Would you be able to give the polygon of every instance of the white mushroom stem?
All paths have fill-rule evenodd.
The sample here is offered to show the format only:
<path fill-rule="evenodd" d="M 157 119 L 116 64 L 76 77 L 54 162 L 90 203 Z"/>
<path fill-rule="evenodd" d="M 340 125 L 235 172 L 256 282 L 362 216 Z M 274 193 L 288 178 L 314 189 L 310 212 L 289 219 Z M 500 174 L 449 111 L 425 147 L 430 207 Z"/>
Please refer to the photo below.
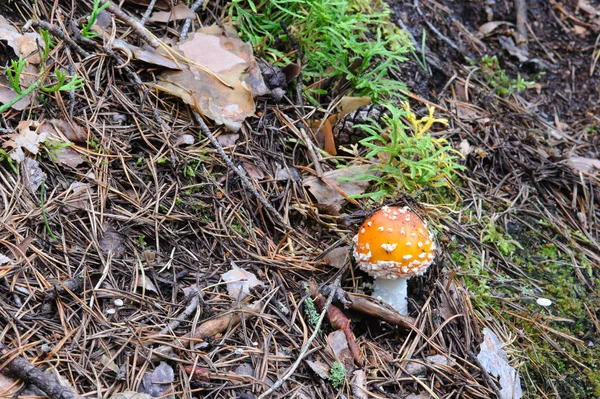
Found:
<path fill-rule="evenodd" d="M 379 299 L 388 304 L 402 315 L 408 315 L 407 288 L 407 278 L 388 279 L 386 278 L 374 278 L 374 290 L 372 296 L 375 298 Z"/>

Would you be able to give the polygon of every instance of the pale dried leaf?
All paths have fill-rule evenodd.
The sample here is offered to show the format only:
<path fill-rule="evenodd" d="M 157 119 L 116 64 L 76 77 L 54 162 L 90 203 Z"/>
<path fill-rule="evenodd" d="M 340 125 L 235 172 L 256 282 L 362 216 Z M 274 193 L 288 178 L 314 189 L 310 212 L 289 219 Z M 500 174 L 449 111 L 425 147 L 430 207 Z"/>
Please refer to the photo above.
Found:
<path fill-rule="evenodd" d="M 351 386 L 353 397 L 353 399 L 368 399 L 369 397 L 367 385 L 367 379 L 365 371 L 360 369 L 354 371 L 353 378 L 351 382 Z"/>
<path fill-rule="evenodd" d="M 330 251 L 323 257 L 321 261 L 325 264 L 340 269 L 344 266 L 349 259 L 350 247 L 348 246 L 343 246 L 334 249 Z"/>
<path fill-rule="evenodd" d="M 336 186 L 347 195 L 362 194 L 370 187 L 370 181 L 366 180 L 352 181 L 344 181 L 339 179 L 344 178 L 354 178 L 364 173 L 369 169 L 369 165 L 363 165 L 359 166 L 351 166 L 347 168 L 342 168 L 326 172 L 322 175 L 332 185 Z M 330 206 L 334 210 L 339 211 L 346 200 L 344 196 L 335 189 L 317 177 L 312 177 L 305 180 L 303 184 L 315 198 L 317 203 Z"/>
<path fill-rule="evenodd" d="M 217 141 L 224 147 L 229 147 L 235 145 L 236 141 L 238 140 L 240 135 L 237 133 L 233 133 L 231 134 L 221 134 L 217 137 Z"/>
<path fill-rule="evenodd" d="M 327 340 L 329 347 L 332 351 L 335 359 L 341 362 L 345 366 L 347 373 L 351 373 L 354 369 L 354 360 L 350 351 L 348 344 L 347 339 L 344 332 L 340 330 L 336 330 L 327 336 Z"/>
<path fill-rule="evenodd" d="M 138 283 L 137 286 L 143 290 L 146 291 L 150 291 L 156 293 L 158 293 L 158 289 L 149 277 L 149 276 L 145 275 L 142 279 L 138 279 Z"/>
<path fill-rule="evenodd" d="M 138 389 L 139 392 L 148 394 L 154 397 L 162 397 L 168 391 L 172 390 L 172 384 L 174 380 L 174 372 L 171 366 L 164 362 L 160 362 L 159 366 L 157 366 L 153 372 L 144 374 L 142 381 Z"/>
<path fill-rule="evenodd" d="M 23 161 L 21 165 L 21 174 L 24 184 L 27 188 L 32 194 L 36 194 L 43 181 L 47 180 L 46 179 L 46 174 L 40 169 L 39 162 L 31 158 L 27 157 Z"/>
<path fill-rule="evenodd" d="M 39 151 L 39 145 L 45 141 L 47 137 L 46 133 L 38 134 L 35 130 L 31 130 L 31 127 L 37 127 L 38 123 L 31 121 L 21 121 L 16 128 L 17 134 L 9 135 L 9 139 L 3 144 L 3 148 L 12 148 L 9 153 L 10 157 L 17 162 L 23 162 L 25 158 L 25 153 L 24 149 L 35 156 Z"/>
<path fill-rule="evenodd" d="M 88 137 L 87 133 L 83 127 L 73 122 L 69 122 L 63 119 L 53 119 L 48 121 L 56 131 L 62 133 L 69 141 L 77 143 L 85 143 Z M 41 127 L 47 126 L 47 122 Z"/>
<path fill-rule="evenodd" d="M 466 156 L 470 154 L 474 151 L 474 149 L 466 139 L 460 142 L 458 148 L 459 146 L 459 150 L 462 155 Z"/>
<path fill-rule="evenodd" d="M 322 379 L 327 380 L 329 377 L 329 373 L 330 367 L 326 364 L 323 362 L 319 360 L 306 360 L 307 365 Z"/>
<path fill-rule="evenodd" d="M 175 145 L 179 146 L 180 145 L 190 145 L 194 144 L 195 140 L 195 138 L 193 135 L 189 134 L 185 134 L 178 137 L 175 143 Z"/>
<path fill-rule="evenodd" d="M 237 131 L 247 117 L 254 115 L 255 105 L 253 97 L 266 94 L 268 91 L 253 55 L 251 46 L 241 41 L 235 32 L 225 31 L 216 25 L 200 29 L 187 40 L 179 44 L 177 48 L 188 61 L 188 68 L 180 71 L 168 71 L 159 76 L 156 88 L 178 97 L 204 115 L 233 131 Z"/>
<path fill-rule="evenodd" d="M 68 210 L 72 211 L 90 209 L 89 195 L 91 186 L 87 183 L 77 182 L 73 182 L 70 187 L 71 192 L 65 199 L 65 206 Z"/>
<path fill-rule="evenodd" d="M 255 373 L 254 369 L 251 364 L 247 363 L 242 363 L 233 370 L 235 374 L 239 375 L 240 376 L 246 376 L 255 377 Z"/>
<path fill-rule="evenodd" d="M 19 392 L 20 388 L 20 383 L 16 380 L 8 377 L 0 373 L 0 398 L 11 398 Z"/>
<path fill-rule="evenodd" d="M 362 106 L 365 106 L 371 104 L 371 99 L 369 96 L 355 97 L 348 96 L 344 96 L 340 101 L 340 105 L 341 111 L 337 114 L 338 119 L 343 117 L 356 110 Z"/>
<path fill-rule="evenodd" d="M 568 162 L 571 167 L 579 171 L 586 173 L 590 173 L 596 170 L 600 170 L 600 159 L 589 158 L 585 157 L 574 156 L 570 157 Z"/>
<path fill-rule="evenodd" d="M 588 1 L 586 0 L 579 0 L 578 3 L 577 8 L 578 8 L 587 13 L 591 15 L 600 15 L 600 10 L 596 9 L 594 6 L 590 5 Z"/>
<path fill-rule="evenodd" d="M 484 339 L 480 346 L 480 352 L 477 356 L 477 358 L 485 370 L 492 375 L 499 378 L 501 399 L 519 399 L 523 396 L 521 388 L 520 378 L 515 369 L 508 364 L 506 352 L 502 348 L 502 344 L 496 335 L 489 328 L 484 328 L 483 333 Z"/>
<path fill-rule="evenodd" d="M 529 60 L 528 54 L 525 50 L 521 48 L 516 46 L 514 40 L 510 37 L 502 36 L 498 36 L 498 40 L 501 45 L 509 54 L 518 58 L 520 62 L 525 62 Z"/>
<path fill-rule="evenodd" d="M 238 267 L 238 266 L 232 263 L 232 269 L 229 271 L 221 275 L 222 280 L 227 283 L 226 284 L 229 295 L 237 299 L 243 300 L 250 293 L 250 289 L 257 286 L 262 286 L 263 284 L 254 274 Z"/>
<path fill-rule="evenodd" d="M 264 173 L 256 166 L 255 165 L 251 163 L 246 161 L 242 161 L 242 165 L 245 170 L 248 174 L 251 177 L 255 180 L 263 180 L 265 177 Z"/>
<path fill-rule="evenodd" d="M 76 151 L 70 147 L 62 147 L 57 150 L 53 151 L 53 155 L 57 163 L 70 167 L 74 169 L 86 160 Z"/>
<path fill-rule="evenodd" d="M 487 36 L 493 33 L 499 28 L 502 26 L 513 26 L 513 24 L 509 22 L 505 21 L 491 21 L 486 23 L 485 23 L 479 27 L 478 31 L 479 35 L 479 37 L 482 37 Z"/>
<path fill-rule="evenodd" d="M 40 64 L 41 58 L 38 49 L 38 43 L 42 44 L 43 42 L 38 33 L 29 33 L 21 34 L 13 27 L 7 19 L 0 15 L 0 40 L 5 41 L 9 47 L 10 46 L 18 57 L 26 59 L 29 64 Z"/>
<path fill-rule="evenodd" d="M 6 264 L 13 266 L 15 264 L 11 259 L 6 256 L 2 254 L 0 254 L 0 266 L 2 266 Z"/>
<path fill-rule="evenodd" d="M 113 42 L 112 48 L 115 49 L 120 50 L 127 54 L 128 57 L 146 62 L 147 63 L 164 67 L 171 69 L 180 70 L 182 69 L 182 64 L 175 61 L 175 59 L 165 51 L 161 52 L 151 47 L 145 47 L 141 48 L 128 43 L 122 39 L 118 39 Z"/>
<path fill-rule="evenodd" d="M 195 18 L 195 13 L 188 8 L 185 4 L 181 2 L 174 7 L 173 7 L 171 11 L 162 11 L 154 12 L 149 19 L 150 22 L 167 22 L 184 19 L 191 19 Z"/>
<path fill-rule="evenodd" d="M 0 74 L 0 103 L 5 104 L 17 97 L 18 95 L 12 88 L 8 80 L 4 75 L 5 74 Z M 10 107 L 20 112 L 31 104 L 31 94 L 29 94 Z"/>
<path fill-rule="evenodd" d="M 102 237 L 99 241 L 99 245 L 103 252 L 107 255 L 112 252 L 113 257 L 120 257 L 125 250 L 124 244 L 125 236 L 110 226 L 103 226 L 104 232 Z"/>
<path fill-rule="evenodd" d="M 106 356 L 107 355 L 102 355 L 100 361 L 106 368 L 116 373 L 119 371 L 119 368 L 110 357 Z"/>

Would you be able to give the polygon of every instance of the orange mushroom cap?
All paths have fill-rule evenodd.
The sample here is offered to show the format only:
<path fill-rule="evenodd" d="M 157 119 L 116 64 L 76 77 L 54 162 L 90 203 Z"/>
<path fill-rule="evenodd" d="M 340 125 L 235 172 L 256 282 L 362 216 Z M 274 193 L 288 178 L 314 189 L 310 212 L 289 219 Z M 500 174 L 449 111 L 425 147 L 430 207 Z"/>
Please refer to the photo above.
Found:
<path fill-rule="evenodd" d="M 354 247 L 353 256 L 361 269 L 376 278 L 386 278 L 390 279 L 407 278 L 424 273 L 434 259 L 436 246 L 432 234 L 428 229 L 426 223 L 415 213 L 407 207 L 392 207 L 384 206 L 365 221 L 354 238 Z"/>

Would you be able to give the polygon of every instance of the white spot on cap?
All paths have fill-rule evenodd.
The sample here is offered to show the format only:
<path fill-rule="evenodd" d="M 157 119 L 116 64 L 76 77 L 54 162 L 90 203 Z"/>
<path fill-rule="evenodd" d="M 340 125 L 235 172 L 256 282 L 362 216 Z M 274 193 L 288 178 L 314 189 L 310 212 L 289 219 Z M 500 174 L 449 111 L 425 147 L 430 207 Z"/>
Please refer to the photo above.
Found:
<path fill-rule="evenodd" d="M 434 254 L 430 252 L 427 257 L 429 258 L 427 259 L 433 259 L 434 258 Z"/>
<path fill-rule="evenodd" d="M 412 255 L 408 254 L 406 255 L 404 255 L 403 258 L 405 260 L 410 260 L 412 257 Z"/>
<path fill-rule="evenodd" d="M 405 230 L 402 226 L 400 233 L 403 235 L 405 235 Z"/>
<path fill-rule="evenodd" d="M 370 244 L 369 243 L 365 243 L 365 247 L 366 249 L 370 249 Z"/>
<path fill-rule="evenodd" d="M 381 244 L 381 248 L 385 250 L 385 251 L 389 253 L 393 251 L 397 246 L 397 244 L 392 244 L 384 243 L 386 244 Z"/>
<path fill-rule="evenodd" d="M 426 240 L 425 243 L 427 245 L 431 244 L 431 241 L 430 240 Z"/>
<path fill-rule="evenodd" d="M 406 242 L 406 246 L 411 246 L 412 244 L 412 242 L 408 241 Z"/>
<path fill-rule="evenodd" d="M 418 243 L 418 247 L 421 248 L 423 247 L 423 244 L 420 240 Z"/>
<path fill-rule="evenodd" d="M 364 234 L 366 230 L 364 229 L 366 228 L 362 228 L 360 232 L 362 233 L 360 234 Z"/>
<path fill-rule="evenodd" d="M 411 236 L 414 238 L 418 237 L 417 236 L 417 234 L 413 232 L 412 234 L 411 232 Z"/>
<path fill-rule="evenodd" d="M 391 233 L 392 231 L 393 233 L 393 229 L 391 228 L 387 228 L 387 231 Z"/>
<path fill-rule="evenodd" d="M 408 221 L 406 222 L 410 221 L 410 216 L 406 216 L 405 219 L 405 221 Z"/>
<path fill-rule="evenodd" d="M 402 272 L 404 273 L 408 273 L 408 267 L 404 266 L 403 268 L 402 266 Z"/>
<path fill-rule="evenodd" d="M 384 227 L 382 226 L 381 225 L 378 229 L 378 231 L 383 232 L 384 231 Z"/>
<path fill-rule="evenodd" d="M 541 297 L 536 300 L 536 301 L 538 305 L 545 307 L 552 305 L 552 301 L 551 300 L 546 298 Z"/>
<path fill-rule="evenodd" d="M 373 222 L 372 221 L 368 221 L 370 222 L 367 222 L 367 226 L 370 227 L 371 227 Z"/>
<path fill-rule="evenodd" d="M 422 259 L 426 257 L 427 254 L 424 252 L 423 252 L 417 256 Z"/>
<path fill-rule="evenodd" d="M 403 214 L 407 212 L 407 208 L 405 207 L 402 208 L 398 211 Z"/>

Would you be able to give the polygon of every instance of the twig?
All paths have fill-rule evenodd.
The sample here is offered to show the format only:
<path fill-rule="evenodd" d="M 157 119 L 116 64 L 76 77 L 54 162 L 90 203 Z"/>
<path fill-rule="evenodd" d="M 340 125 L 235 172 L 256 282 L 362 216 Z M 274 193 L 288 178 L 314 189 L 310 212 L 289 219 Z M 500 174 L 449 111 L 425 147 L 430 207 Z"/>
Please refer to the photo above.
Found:
<path fill-rule="evenodd" d="M 528 50 L 528 42 L 527 19 L 527 7 L 526 0 L 515 0 L 516 16 L 516 24 L 518 36 L 517 45 L 520 49 L 527 53 Z"/>
<path fill-rule="evenodd" d="M 151 0 L 147 7 L 147 8 L 141 19 L 140 23 L 143 27 L 147 21 L 150 17 L 157 0 Z"/>
<path fill-rule="evenodd" d="M 107 9 L 120 19 L 127 25 L 135 31 L 140 37 L 154 48 L 160 47 L 160 42 L 139 22 L 131 17 L 126 13 L 118 7 L 113 4 L 109 2 Z"/>
<path fill-rule="evenodd" d="M 231 158 L 226 153 L 221 145 L 216 139 L 202 118 L 197 112 L 193 112 L 196 120 L 200 126 L 203 134 L 209 139 L 229 168 L 231 168 L 240 179 L 244 187 L 251 192 L 260 203 L 284 226 L 288 229 L 292 229 L 291 228 L 275 208 L 256 190 L 244 172 L 239 169 L 233 162 Z"/>
<path fill-rule="evenodd" d="M 30 27 L 38 27 L 46 30 L 54 36 L 59 38 L 64 41 L 76 52 L 80 55 L 85 58 L 89 57 L 91 54 L 79 46 L 75 41 L 65 34 L 63 30 L 59 26 L 48 23 L 48 22 L 36 20 L 30 20 L 23 26 L 23 31 L 27 30 Z"/>
<path fill-rule="evenodd" d="M 290 33 L 287 24 L 283 21 L 281 21 L 280 25 L 289 39 L 296 53 L 296 60 L 300 71 L 296 79 L 296 102 L 299 107 L 303 111 L 302 82 L 303 82 L 301 69 L 302 63 L 303 54 L 300 47 L 298 40 Z"/>
<path fill-rule="evenodd" d="M 493 381 L 477 357 L 473 352 L 469 351 L 466 353 L 471 357 L 474 362 L 480 369 L 483 377 L 489 388 L 491 388 L 494 392 L 498 399 L 502 398 L 503 397 L 499 389 L 495 383 Z"/>
<path fill-rule="evenodd" d="M 34 385 L 41 390 L 52 399 L 84 399 L 72 391 L 70 387 L 61 385 L 61 384 L 54 374 L 39 369 L 26 359 L 20 356 L 16 356 L 16 352 L 0 342 L 0 371 L 4 372 L 7 371 L 11 373 L 21 380 Z"/>
<path fill-rule="evenodd" d="M 195 312 L 198 307 L 200 300 L 200 295 L 202 295 L 202 291 L 197 291 L 191 296 L 190 301 L 188 305 L 181 314 L 158 333 L 160 335 L 165 335 L 178 328 L 182 321 L 186 319 Z"/>
<path fill-rule="evenodd" d="M 314 328 L 314 332 L 308 339 L 302 348 L 297 358 L 285 375 L 276 381 L 271 388 L 259 396 L 258 399 L 264 399 L 282 386 L 284 382 L 292 376 L 306 355 L 313 341 L 319 333 L 321 325 L 327 313 L 327 311 L 332 302 L 335 295 L 336 288 L 340 285 L 341 276 L 334 281 L 330 294 L 329 294 L 326 302 Z"/>
<path fill-rule="evenodd" d="M 180 35 L 179 40 L 180 41 L 184 41 L 187 37 L 187 35 L 192 23 L 192 19 L 189 18 L 185 19 Z M 191 11 L 195 13 L 203 4 L 205 0 L 196 0 L 192 5 L 190 8 Z"/>
<path fill-rule="evenodd" d="M 429 21 L 422 11 L 419 6 L 419 0 L 414 0 L 414 6 L 417 11 L 419 14 L 423 19 L 427 26 L 435 33 L 445 42 L 449 45 L 455 50 L 462 54 L 463 54 L 462 50 L 451 40 L 445 36 L 432 24 Z"/>

